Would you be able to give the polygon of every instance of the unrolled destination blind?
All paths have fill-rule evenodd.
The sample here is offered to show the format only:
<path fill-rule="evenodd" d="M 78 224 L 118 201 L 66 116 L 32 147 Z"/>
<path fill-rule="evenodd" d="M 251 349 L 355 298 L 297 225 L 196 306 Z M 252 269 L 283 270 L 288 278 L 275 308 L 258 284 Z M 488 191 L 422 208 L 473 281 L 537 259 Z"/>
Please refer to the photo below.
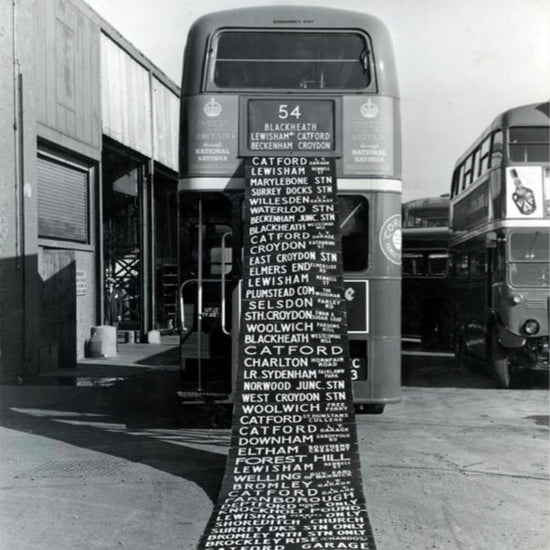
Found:
<path fill-rule="evenodd" d="M 334 161 L 323 158 L 281 157 L 249 157 L 246 167 L 244 254 L 238 367 L 230 449 L 219 498 L 199 545 L 199 549 L 228 550 L 296 550 L 329 549 L 370 550 L 375 548 L 363 493 L 353 404 L 343 285 L 342 255 L 338 221 Z"/>

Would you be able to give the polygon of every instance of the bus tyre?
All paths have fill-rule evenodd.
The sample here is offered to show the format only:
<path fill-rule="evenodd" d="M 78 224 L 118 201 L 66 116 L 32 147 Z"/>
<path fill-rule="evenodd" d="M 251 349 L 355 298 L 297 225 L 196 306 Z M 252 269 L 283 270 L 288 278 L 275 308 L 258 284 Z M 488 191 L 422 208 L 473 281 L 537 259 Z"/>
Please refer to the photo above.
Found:
<path fill-rule="evenodd" d="M 512 374 L 510 362 L 505 352 L 499 344 L 498 341 L 498 337 L 496 329 L 493 329 L 491 337 L 490 348 L 490 361 L 493 372 L 500 387 L 508 390 L 512 385 Z"/>

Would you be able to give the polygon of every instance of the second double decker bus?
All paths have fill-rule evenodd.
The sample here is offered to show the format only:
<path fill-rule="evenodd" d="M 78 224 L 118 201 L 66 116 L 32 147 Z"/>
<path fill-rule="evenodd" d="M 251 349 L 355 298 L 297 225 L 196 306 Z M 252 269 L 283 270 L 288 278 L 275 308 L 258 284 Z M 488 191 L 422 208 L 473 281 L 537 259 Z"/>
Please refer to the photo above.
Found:
<path fill-rule="evenodd" d="M 449 195 L 438 196 L 412 200 L 403 204 L 402 213 L 403 218 L 402 247 L 403 264 L 402 283 L 402 339 L 404 344 L 420 344 L 425 349 L 447 350 L 450 344 L 451 330 L 448 307 L 449 303 L 448 271 L 449 223 Z"/>
<path fill-rule="evenodd" d="M 184 59 L 181 112 L 179 201 L 180 205 L 180 305 L 182 336 L 182 380 L 184 395 L 206 395 L 219 400 L 231 399 L 237 354 L 243 220 L 244 164 L 248 156 L 319 156 L 335 158 L 337 175 L 349 332 L 353 371 L 355 401 L 373 412 L 381 412 L 386 404 L 400 400 L 401 153 L 400 148 L 400 113 L 395 65 L 388 31 L 378 19 L 361 13 L 309 7 L 261 7 L 230 10 L 206 15 L 195 22 L 189 33 Z"/>
<path fill-rule="evenodd" d="M 481 360 L 504 388 L 512 386 L 522 371 L 548 370 L 549 360 L 548 314 L 549 296 L 550 161 L 549 156 L 549 102 L 513 108 L 499 115 L 457 162 L 452 179 L 450 221 L 451 229 L 450 250 L 452 257 L 452 294 L 454 305 L 455 337 L 455 352 L 460 363 L 466 353 Z"/>

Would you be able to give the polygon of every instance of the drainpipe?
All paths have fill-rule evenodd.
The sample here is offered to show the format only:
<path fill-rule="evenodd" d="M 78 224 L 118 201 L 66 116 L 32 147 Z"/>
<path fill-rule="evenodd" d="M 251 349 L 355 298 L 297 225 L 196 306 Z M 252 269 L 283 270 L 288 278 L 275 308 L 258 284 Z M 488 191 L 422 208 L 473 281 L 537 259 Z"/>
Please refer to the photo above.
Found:
<path fill-rule="evenodd" d="M 15 230 L 14 234 L 15 254 L 15 269 L 20 274 L 21 292 L 21 343 L 21 360 L 18 364 L 16 373 L 18 383 L 25 381 L 27 354 L 25 342 L 26 318 L 27 313 L 26 294 L 26 280 L 24 255 L 25 251 L 25 239 L 24 196 L 24 164 L 23 101 L 23 82 L 17 47 L 17 5 L 16 0 L 12 0 L 12 47 L 13 69 L 13 95 L 14 117 L 13 123 L 14 137 L 14 178 Z"/>
<path fill-rule="evenodd" d="M 149 293 L 150 307 L 150 329 L 156 329 L 156 308 L 155 293 L 156 285 L 155 254 L 156 235 L 155 220 L 155 204 L 154 200 L 155 194 L 155 118 L 154 95 L 154 79 L 153 72 L 149 70 L 150 117 L 151 131 L 150 137 L 151 141 L 151 156 L 149 168 L 149 193 L 147 194 L 149 205 L 148 212 L 150 217 L 149 220 L 149 266 L 148 266 L 150 277 Z"/>

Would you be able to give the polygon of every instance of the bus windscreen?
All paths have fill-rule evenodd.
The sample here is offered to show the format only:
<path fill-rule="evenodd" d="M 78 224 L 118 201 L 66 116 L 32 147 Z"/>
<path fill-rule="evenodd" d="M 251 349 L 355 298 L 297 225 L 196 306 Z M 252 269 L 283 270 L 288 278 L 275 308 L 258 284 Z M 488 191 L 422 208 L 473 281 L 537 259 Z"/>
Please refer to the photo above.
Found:
<path fill-rule="evenodd" d="M 548 162 L 550 159 L 549 136 L 550 132 L 549 127 L 511 127 L 509 131 L 510 153 L 510 157 L 513 162 Z"/>
<path fill-rule="evenodd" d="M 549 285 L 549 270 L 550 266 L 549 259 L 550 254 L 549 239 L 550 236 L 548 232 L 536 231 L 537 232 L 519 233 L 512 233 L 510 240 L 510 266 L 511 280 L 512 284 L 518 286 L 545 287 Z"/>
<path fill-rule="evenodd" d="M 366 89 L 371 81 L 369 51 L 366 37 L 360 33 L 342 32 L 323 33 L 292 31 L 224 31 L 218 34 L 214 49 L 215 54 L 213 82 L 216 87 L 222 89 L 294 89 L 298 90 L 315 89 Z"/>

